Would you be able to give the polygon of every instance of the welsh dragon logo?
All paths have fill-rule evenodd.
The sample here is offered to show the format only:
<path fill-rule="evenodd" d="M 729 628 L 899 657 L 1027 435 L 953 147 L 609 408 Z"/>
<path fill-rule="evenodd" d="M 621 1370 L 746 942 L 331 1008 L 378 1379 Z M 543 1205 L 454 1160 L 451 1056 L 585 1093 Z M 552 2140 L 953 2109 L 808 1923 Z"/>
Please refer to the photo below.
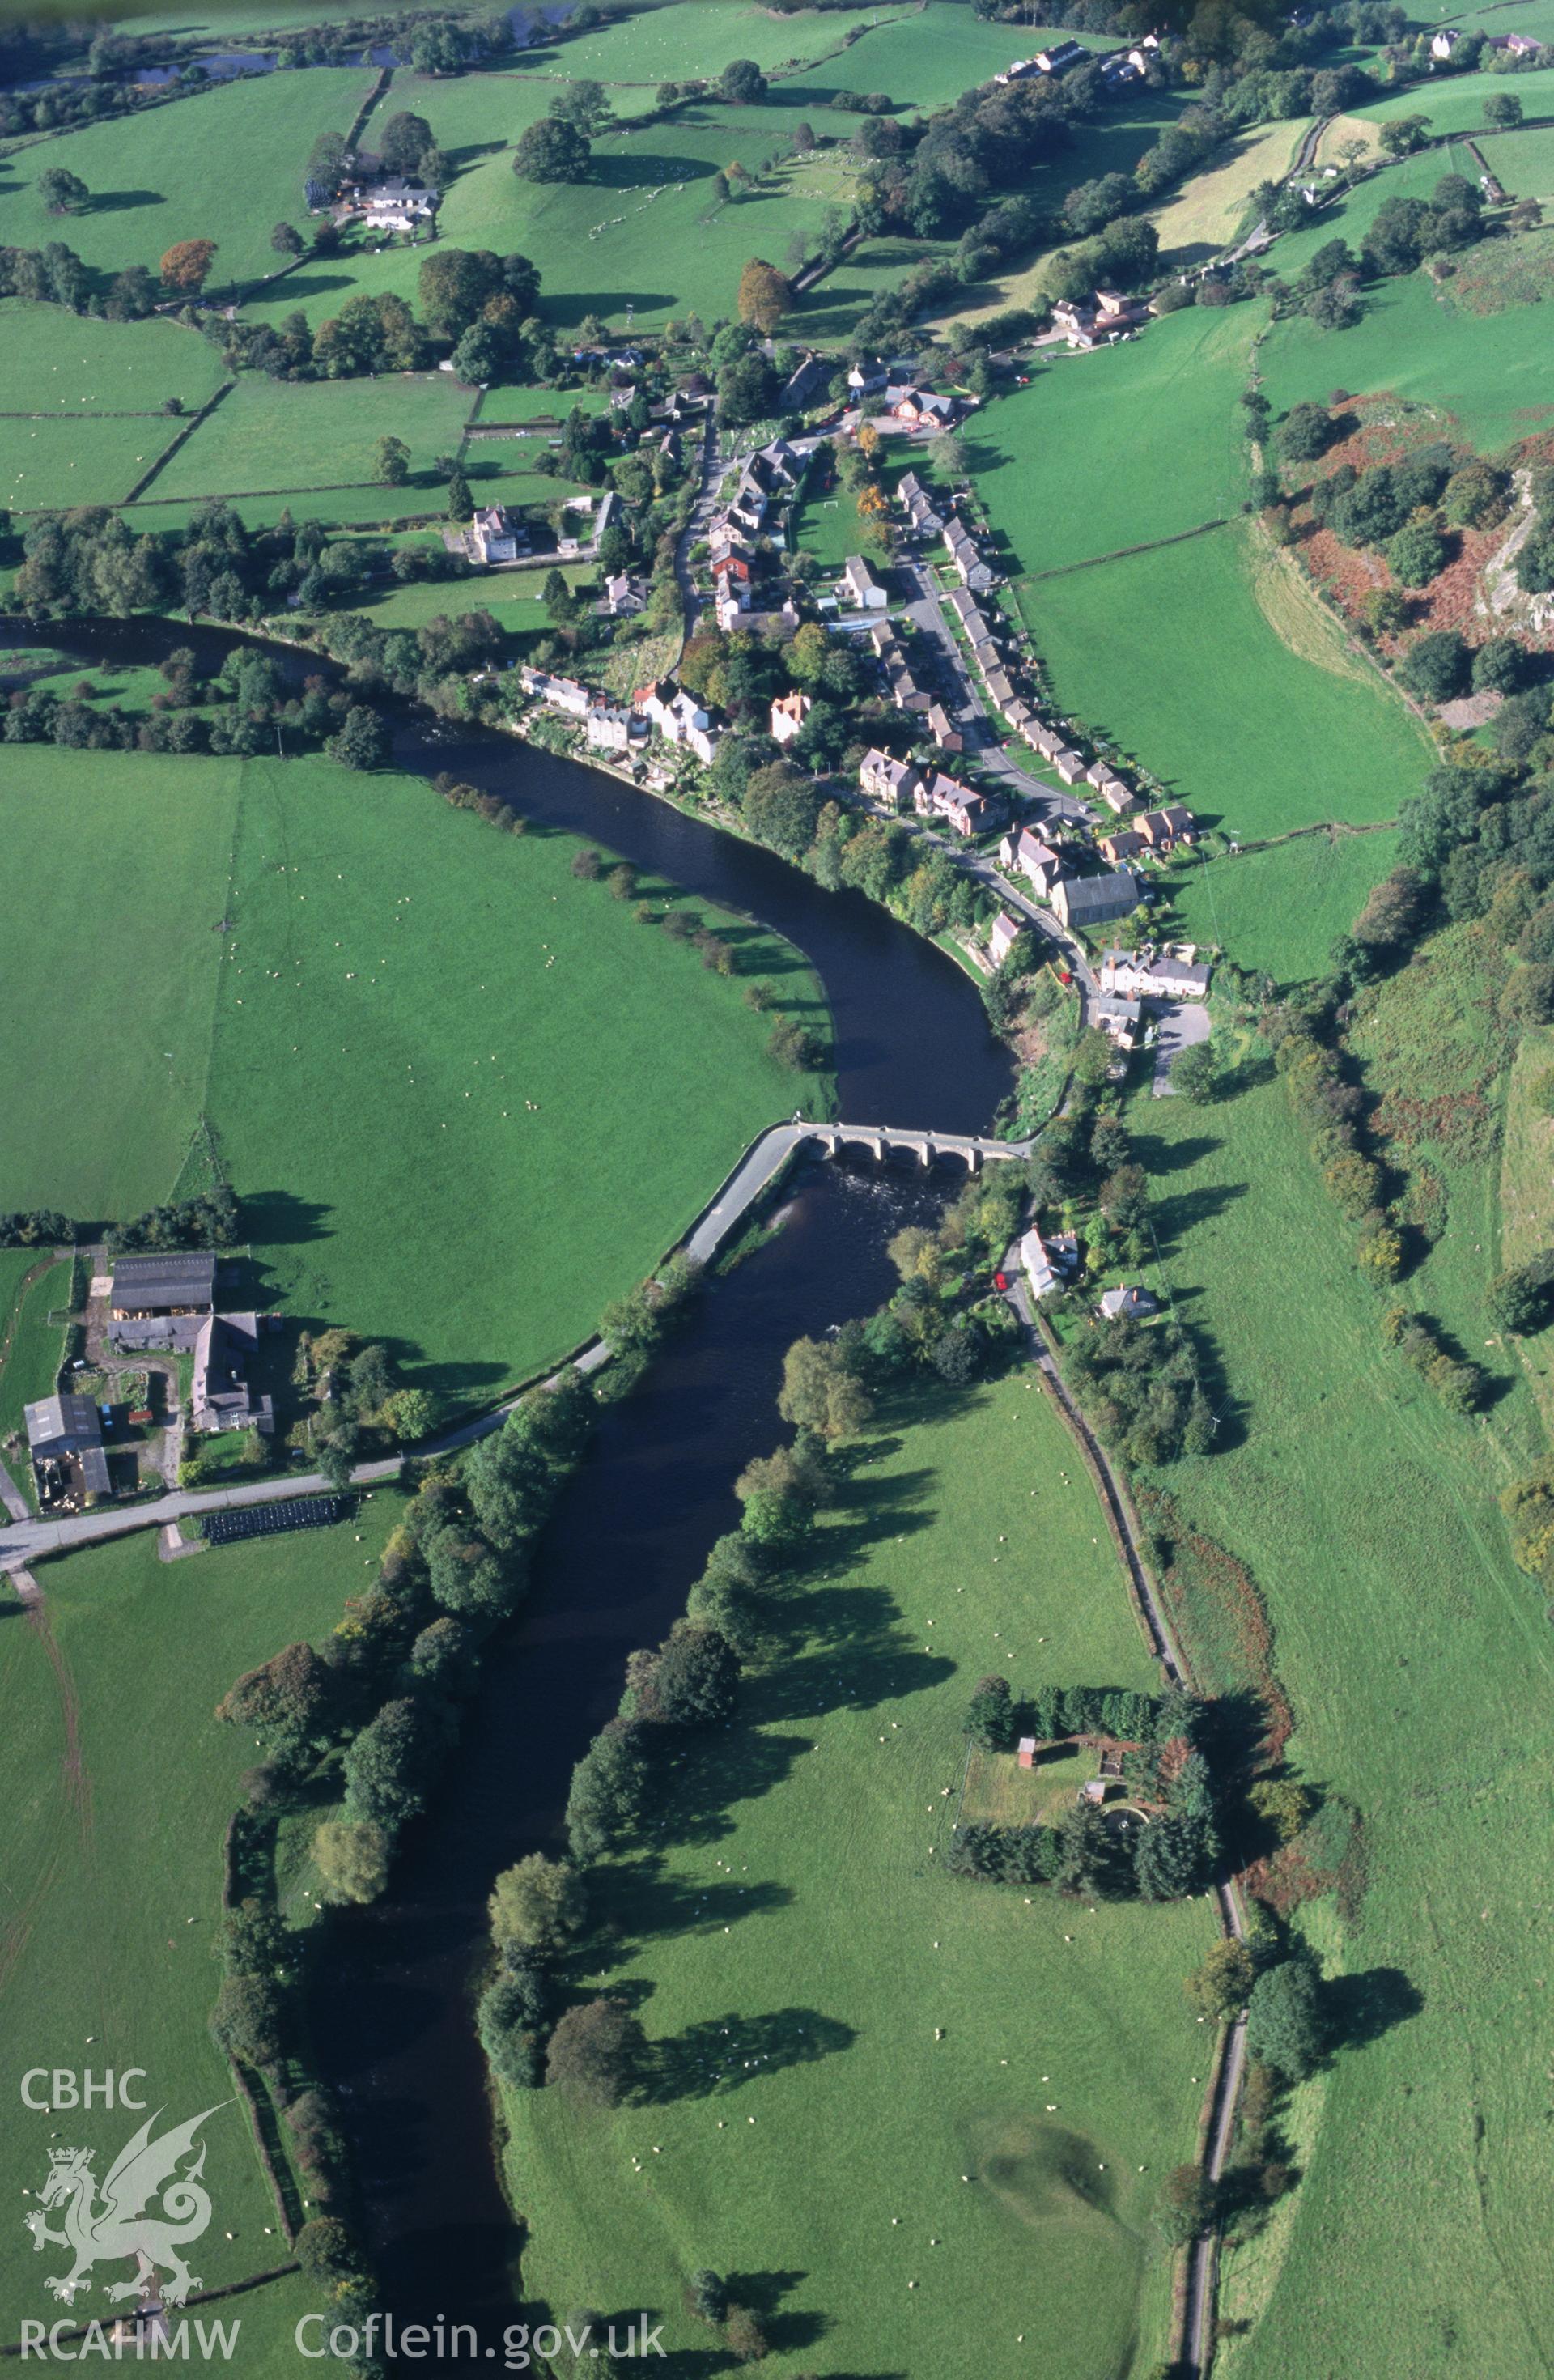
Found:
<path fill-rule="evenodd" d="M 92 2151 L 75 2148 L 50 2150 L 50 2174 L 40 2194 L 40 2208 L 24 2217 L 37 2252 L 51 2244 L 68 2249 L 75 2259 L 67 2274 L 47 2277 L 46 2289 L 67 2304 L 89 2285 L 93 2265 L 135 2257 L 139 2267 L 136 2279 L 103 2288 L 111 2302 L 137 2299 L 154 2267 L 168 2276 L 160 2291 L 165 2304 L 182 2305 L 201 2282 L 189 2269 L 181 2250 L 204 2233 L 212 2216 L 211 2199 L 200 2182 L 206 2149 L 195 2137 L 213 2107 L 153 2139 L 152 2131 L 162 2111 L 149 2118 L 120 2152 L 100 2185 L 91 2168 Z M 50 2228 L 44 2209 L 63 2208 L 63 2228 Z M 180 2172 L 181 2162 L 192 2155 L 194 2161 Z"/>

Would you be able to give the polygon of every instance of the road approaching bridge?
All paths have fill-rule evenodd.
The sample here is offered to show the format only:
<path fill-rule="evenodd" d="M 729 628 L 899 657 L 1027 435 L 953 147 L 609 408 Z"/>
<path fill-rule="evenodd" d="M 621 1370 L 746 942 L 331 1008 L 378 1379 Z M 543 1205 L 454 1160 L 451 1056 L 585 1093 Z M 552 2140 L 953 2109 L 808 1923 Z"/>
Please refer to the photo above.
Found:
<path fill-rule="evenodd" d="M 893 1153 L 910 1152 L 925 1169 L 941 1158 L 956 1158 L 973 1173 L 986 1161 L 1019 1160 L 1028 1157 L 1032 1143 L 911 1128 L 795 1121 L 771 1127 L 753 1144 L 686 1240 L 686 1251 L 697 1263 L 709 1263 L 795 1153 L 807 1146 L 832 1159 L 847 1148 L 864 1149 L 881 1161 Z"/>

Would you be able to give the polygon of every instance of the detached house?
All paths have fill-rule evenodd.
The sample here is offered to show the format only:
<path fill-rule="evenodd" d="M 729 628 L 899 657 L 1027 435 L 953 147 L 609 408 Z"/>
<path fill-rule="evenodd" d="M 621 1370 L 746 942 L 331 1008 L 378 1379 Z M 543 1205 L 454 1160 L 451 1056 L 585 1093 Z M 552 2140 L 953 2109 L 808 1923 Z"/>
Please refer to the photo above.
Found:
<path fill-rule="evenodd" d="M 812 698 L 805 693 L 795 691 L 772 700 L 770 712 L 770 732 L 772 738 L 780 747 L 785 747 L 794 741 L 802 731 L 807 717 L 812 707 Z"/>
<path fill-rule="evenodd" d="M 920 427 L 937 431 L 950 427 L 956 418 L 957 408 L 954 399 L 913 386 L 889 392 L 890 410 L 892 418 L 909 428 Z"/>
<path fill-rule="evenodd" d="M 464 533 L 463 541 L 467 555 L 473 562 L 488 565 L 516 560 L 518 549 L 517 534 L 502 506 L 490 506 L 477 510 Z"/>
<path fill-rule="evenodd" d="M 884 610 L 889 602 L 886 590 L 876 577 L 866 558 L 860 555 L 847 557 L 841 583 L 851 601 L 858 608 L 868 610 Z"/>
<path fill-rule="evenodd" d="M 995 915 L 988 932 L 988 950 L 995 968 L 1002 966 L 1023 929 L 1021 920 L 1002 907 Z"/>

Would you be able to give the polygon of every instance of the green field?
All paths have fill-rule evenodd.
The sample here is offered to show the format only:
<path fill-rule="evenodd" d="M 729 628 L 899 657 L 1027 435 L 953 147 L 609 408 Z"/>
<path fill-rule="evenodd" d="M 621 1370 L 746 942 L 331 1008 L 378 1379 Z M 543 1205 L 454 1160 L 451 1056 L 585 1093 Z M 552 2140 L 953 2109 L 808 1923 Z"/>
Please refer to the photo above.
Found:
<path fill-rule="evenodd" d="M 152 1531 L 40 1568 L 45 1621 L 26 1618 L 0 1585 L 0 1768 L 7 1814 L 6 1906 L 0 1928 L 9 2038 L 21 2067 L 147 2069 L 141 2095 L 172 2124 L 209 2107 L 205 2180 L 214 2211 L 193 2265 L 206 2287 L 216 2289 L 285 2260 L 273 2202 L 225 2063 L 206 2030 L 220 1977 L 212 1954 L 221 1886 L 223 1830 L 254 1753 L 251 1741 L 213 1719 L 213 1706 L 237 1675 L 297 1636 L 325 1633 L 370 1571 L 401 1504 L 387 1489 L 364 1505 L 357 1524 L 159 1562 Z M 15 2180 L 12 2204 L 44 2180 L 51 2140 L 94 2148 L 100 2176 L 141 2119 L 101 2108 L 54 2116 L 24 2107 L 14 2086 L 0 2106 L 0 2150 Z M 244 2330 L 232 2369 L 266 2376 L 297 2369 L 289 2326 L 310 2300 L 295 2281 L 237 2301 Z M 53 2320 L 60 2311 L 42 2279 L 67 2267 L 56 2247 L 37 2257 L 17 2215 L 0 2242 L 0 2333 L 13 2340 L 23 2319 Z"/>
<path fill-rule="evenodd" d="M 445 120 L 461 170 L 438 216 L 442 237 L 456 245 L 528 254 L 542 271 L 541 314 L 554 324 L 574 328 L 589 311 L 623 322 L 628 303 L 640 328 L 694 308 L 709 319 L 731 313 L 741 269 L 753 253 L 783 264 L 795 236 L 818 240 L 827 208 L 849 200 L 854 178 L 839 152 L 819 151 L 801 161 L 787 152 L 805 109 L 777 97 L 747 109 L 703 103 L 643 129 L 604 135 L 596 143 L 589 179 L 580 185 L 533 185 L 511 171 L 511 144 L 528 123 L 544 113 L 555 87 L 519 73 L 427 88 L 421 94 L 430 121 Z M 270 321 L 300 305 L 314 322 L 334 312 L 354 291 L 391 289 L 412 298 L 423 250 L 399 247 L 376 255 L 355 252 L 303 268 L 250 311 Z M 737 161 L 757 177 L 747 195 L 718 205 L 710 188 L 713 176 Z M 415 106 L 418 93 L 395 80 L 394 105 Z"/>
<path fill-rule="evenodd" d="M 130 1213 L 171 1193 L 200 1114 L 213 1123 L 273 1295 L 299 1318 L 327 1317 L 426 1359 L 450 1393 L 481 1394 L 577 1343 L 606 1302 L 641 1276 L 697 1212 L 750 1137 L 803 1097 L 805 1082 L 766 1058 L 767 1023 L 745 1006 L 742 989 L 569 870 L 576 845 L 565 836 L 510 837 L 443 805 L 418 780 L 353 776 L 322 759 L 247 763 L 84 754 L 28 746 L 10 765 L 0 808 L 12 870 L 30 889 L 11 923 L 0 1102 L 8 1123 L 0 1204 L 52 1203 L 83 1217 Z M 816 987 L 795 953 L 758 929 L 733 926 L 745 980 L 757 974 L 822 1027 Z M 115 932 L 86 932 L 113 866 Z M 511 780 L 521 805 L 525 759 L 516 745 Z M 237 921 L 231 944 L 212 930 L 225 916 Z"/>
<path fill-rule="evenodd" d="M 1440 302 L 1424 273 L 1367 287 L 1365 316 L 1353 330 L 1326 334 L 1303 316 L 1277 322 L 1261 351 L 1264 390 L 1278 411 L 1302 398 L 1325 398 L 1337 379 L 1357 395 L 1387 392 L 1442 410 L 1461 436 L 1479 452 L 1493 453 L 1549 425 L 1554 416 L 1547 366 L 1547 318 L 1540 307 L 1518 306 L 1483 318 Z"/>
<path fill-rule="evenodd" d="M 1039 573 L 1175 534 L 1237 509 L 1247 476 L 1236 400 L 1246 384 L 1257 318 L 1249 309 L 1188 310 L 1152 324 L 1144 339 L 1083 356 L 1063 356 L 1039 368 L 1031 384 L 972 421 L 965 432 L 978 492 L 1012 548 L 1006 565 L 1014 575 Z M 1162 448 L 1172 456 L 1169 469 L 1161 467 Z"/>
<path fill-rule="evenodd" d="M 1221 945 L 1240 965 L 1269 973 L 1280 986 L 1324 974 L 1332 942 L 1348 929 L 1375 883 L 1396 863 L 1396 834 L 1383 832 L 1365 834 L 1313 834 L 1269 848 L 1206 861 L 1173 878 L 1175 913 L 1183 934 L 1197 942 Z"/>
<path fill-rule="evenodd" d="M 1404 707 L 1374 673 L 1350 656 L 1319 605 L 1295 577 L 1254 545 L 1252 529 L 1234 526 L 1197 539 L 1018 589 L 1019 599 L 1063 710 L 1154 770 L 1178 798 L 1244 840 L 1323 819 L 1362 822 L 1391 819 L 1430 766 L 1430 747 Z"/>
<path fill-rule="evenodd" d="M 1505 75 L 1485 71 L 1441 77 L 1422 86 L 1415 85 L 1354 111 L 1360 118 L 1378 122 L 1408 115 L 1425 115 L 1434 135 L 1477 134 L 1484 128 L 1484 101 L 1493 92 L 1510 92 L 1521 100 L 1526 116 L 1535 117 L 1554 114 L 1554 66 Z M 1499 33 L 1528 30 L 1537 37 L 1554 39 L 1554 20 L 1540 37 L 1538 27 L 1528 20 L 1539 12 L 1536 6 L 1481 11 L 1480 30 Z M 1464 25 L 1469 19 L 1458 15 L 1451 21 Z"/>
<path fill-rule="evenodd" d="M 166 320 L 118 324 L 74 314 L 57 306 L 12 298 L 0 300 L 0 413 L 42 412 L 82 417 L 106 412 L 157 413 L 165 398 L 179 397 L 186 412 L 192 412 L 212 395 L 225 375 L 215 349 L 200 335 Z M 83 453 L 100 432 L 95 421 L 80 441 Z"/>
<path fill-rule="evenodd" d="M 1535 198 L 1546 202 L 1554 198 L 1554 128 L 1545 126 L 1496 136 L 1485 145 L 1485 153 L 1503 187 L 1513 199 Z"/>
<path fill-rule="evenodd" d="M 1027 58 L 1058 39 L 1077 38 L 1087 47 L 1104 51 L 1117 45 L 1114 38 L 1028 23 L 1006 24 L 982 22 L 958 0 L 928 0 L 927 6 L 900 14 L 895 20 L 866 33 L 811 77 L 802 76 L 784 87 L 784 95 L 796 101 L 813 90 L 816 100 L 834 90 L 887 92 L 898 104 L 925 110 L 950 104 L 967 89 L 988 82 L 1017 58 Z"/>
<path fill-rule="evenodd" d="M 1221 2344 L 1216 2368 L 1230 2380 L 1329 2380 L 1331 2374 L 1530 2377 L 1546 2370 L 1554 2325 L 1554 2290 L 1536 2229 L 1554 2176 L 1548 2107 L 1546 1995 L 1551 1925 L 1526 1819 L 1554 1782 L 1548 1723 L 1554 1644 L 1536 1590 L 1512 1569 L 1496 1497 L 1544 1446 L 1530 1396 L 1514 1387 L 1485 1422 L 1453 1416 L 1379 1342 L 1380 1302 L 1354 1273 L 1347 1227 L 1321 1187 L 1281 1084 L 1269 1078 L 1208 1111 L 1137 1096 L 1132 1114 L 1156 1188 L 1167 1279 L 1224 1368 L 1228 1439 L 1212 1459 L 1178 1463 L 1165 1480 L 1188 1516 L 1247 1562 L 1270 1609 L 1277 1665 L 1298 1718 L 1290 1755 L 1301 1773 L 1357 1803 L 1366 1828 L 1369 1889 L 1346 1936 L 1322 1903 L 1318 1930 L 1347 1973 L 1370 1978 L 1382 2002 L 1412 1986 L 1423 2009 L 1337 2060 L 1316 2135 L 1303 2142 L 1301 2180 L 1269 2242 L 1228 2260 L 1220 2313 L 1255 2329 Z M 1493 1169 L 1475 1160 L 1456 1171 L 1449 1235 L 1402 1296 L 1435 1315 L 1499 1376 L 1507 1367 L 1486 1340 L 1483 1288 L 1493 1265 Z M 1366 1048 L 1389 1044 L 1410 1087 L 1450 1107 L 1473 1070 L 1455 1052 L 1477 1000 L 1447 983 L 1412 1026 L 1390 1000 Z"/>
<path fill-rule="evenodd" d="M 0 419 L 0 501 L 16 512 L 120 503 L 177 435 L 179 424 L 162 417 L 94 419 L 91 420 L 15 418 Z"/>
<path fill-rule="evenodd" d="M 345 132 L 372 84 L 370 72 L 320 67 L 257 79 L 70 132 L 11 152 L 0 183 L 0 243 L 34 248 L 63 238 L 90 265 L 107 274 L 137 262 L 154 271 L 164 251 L 181 239 L 210 237 L 219 244 L 209 293 L 222 296 L 232 280 L 248 281 L 279 265 L 268 239 L 277 219 L 303 220 L 302 168 L 320 132 Z M 52 217 L 35 193 L 35 179 L 48 166 L 66 167 L 86 182 L 94 203 L 77 216 Z"/>
<path fill-rule="evenodd" d="M 395 434 L 411 449 L 411 470 L 423 484 L 382 491 L 384 513 L 440 507 L 441 484 L 429 468 L 435 455 L 456 452 L 473 398 L 449 373 L 387 376 L 366 382 L 281 382 L 257 374 L 243 377 L 152 483 L 155 494 L 172 498 L 322 487 L 371 480 L 376 443 L 383 434 Z"/>
<path fill-rule="evenodd" d="M 770 2070 L 745 2072 L 608 2116 L 578 2112 L 551 2092 L 507 2095 L 510 2193 L 529 2224 L 524 2279 L 558 2315 L 577 2304 L 649 2306 L 688 2371 L 701 2367 L 710 2340 L 681 2310 L 684 2279 L 700 2264 L 748 2277 L 774 2301 L 772 2370 L 780 2373 L 1046 2374 L 1056 2380 L 1150 2368 L 1166 2348 L 1168 2264 L 1151 2218 L 1162 2174 L 1191 2152 L 1211 2046 L 1180 1991 L 1214 1937 L 1208 1908 L 1076 1901 L 952 1880 L 942 1863 L 965 1760 L 964 1706 L 979 1673 L 1006 1666 L 1012 1679 L 1155 1684 L 1093 1493 L 1050 1403 L 1026 1370 L 965 1396 L 930 1393 L 892 1413 L 820 1531 L 821 1571 L 783 1609 L 781 1655 L 747 1681 L 733 1730 L 692 1755 L 651 1851 L 618 1864 L 599 1912 L 621 1945 L 597 1972 L 641 1995 L 650 2038 L 694 2048 L 702 2028 L 741 2027 L 773 2054 Z"/>

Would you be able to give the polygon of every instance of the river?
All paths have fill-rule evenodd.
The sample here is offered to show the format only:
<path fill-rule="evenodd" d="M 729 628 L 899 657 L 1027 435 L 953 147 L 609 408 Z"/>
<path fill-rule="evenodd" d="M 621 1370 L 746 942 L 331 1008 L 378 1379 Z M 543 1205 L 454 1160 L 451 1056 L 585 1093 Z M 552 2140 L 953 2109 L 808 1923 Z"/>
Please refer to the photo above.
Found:
<path fill-rule="evenodd" d="M 533 1848 L 553 1849 L 572 1766 L 618 1701 L 626 1653 L 665 1635 L 716 1536 L 737 1521 L 731 1483 L 746 1462 L 778 1440 L 775 1398 L 785 1347 L 880 1304 L 894 1280 L 885 1245 L 902 1222 L 932 1218 L 955 1177 L 892 1168 L 856 1172 L 817 1162 L 795 1176 L 783 1232 L 710 1285 L 633 1398 L 605 1409 L 589 1461 L 565 1491 L 536 1552 L 530 1600 L 511 1631 L 487 1653 L 479 1694 L 428 1817 L 407 1833 L 388 1895 L 371 1910 L 332 1920 L 332 1959 L 313 2011 L 322 2067 L 340 2094 L 390 2305 L 399 2320 L 475 2322 L 485 2351 L 520 2301 L 518 2247 L 493 2157 L 484 2070 L 471 2024 L 470 1976 L 483 1947 L 486 1896 L 495 1873 Z M 1013 1083 L 1010 1056 L 989 1031 L 977 990 L 949 957 L 856 892 L 825 892 L 796 868 L 601 772 L 487 730 L 446 727 L 408 706 L 393 706 L 395 765 L 419 774 L 444 771 L 505 795 L 534 820 L 582 835 L 707 899 L 753 914 L 803 949 L 822 978 L 832 1010 L 841 1114 L 849 1122 L 982 1132 Z M 225 631 L 137 619 L 36 625 L 0 620 L 8 646 L 48 645 L 85 667 L 154 664 L 177 646 L 191 646 L 208 673 L 243 638 Z M 269 646 L 294 682 L 317 658 Z"/>

